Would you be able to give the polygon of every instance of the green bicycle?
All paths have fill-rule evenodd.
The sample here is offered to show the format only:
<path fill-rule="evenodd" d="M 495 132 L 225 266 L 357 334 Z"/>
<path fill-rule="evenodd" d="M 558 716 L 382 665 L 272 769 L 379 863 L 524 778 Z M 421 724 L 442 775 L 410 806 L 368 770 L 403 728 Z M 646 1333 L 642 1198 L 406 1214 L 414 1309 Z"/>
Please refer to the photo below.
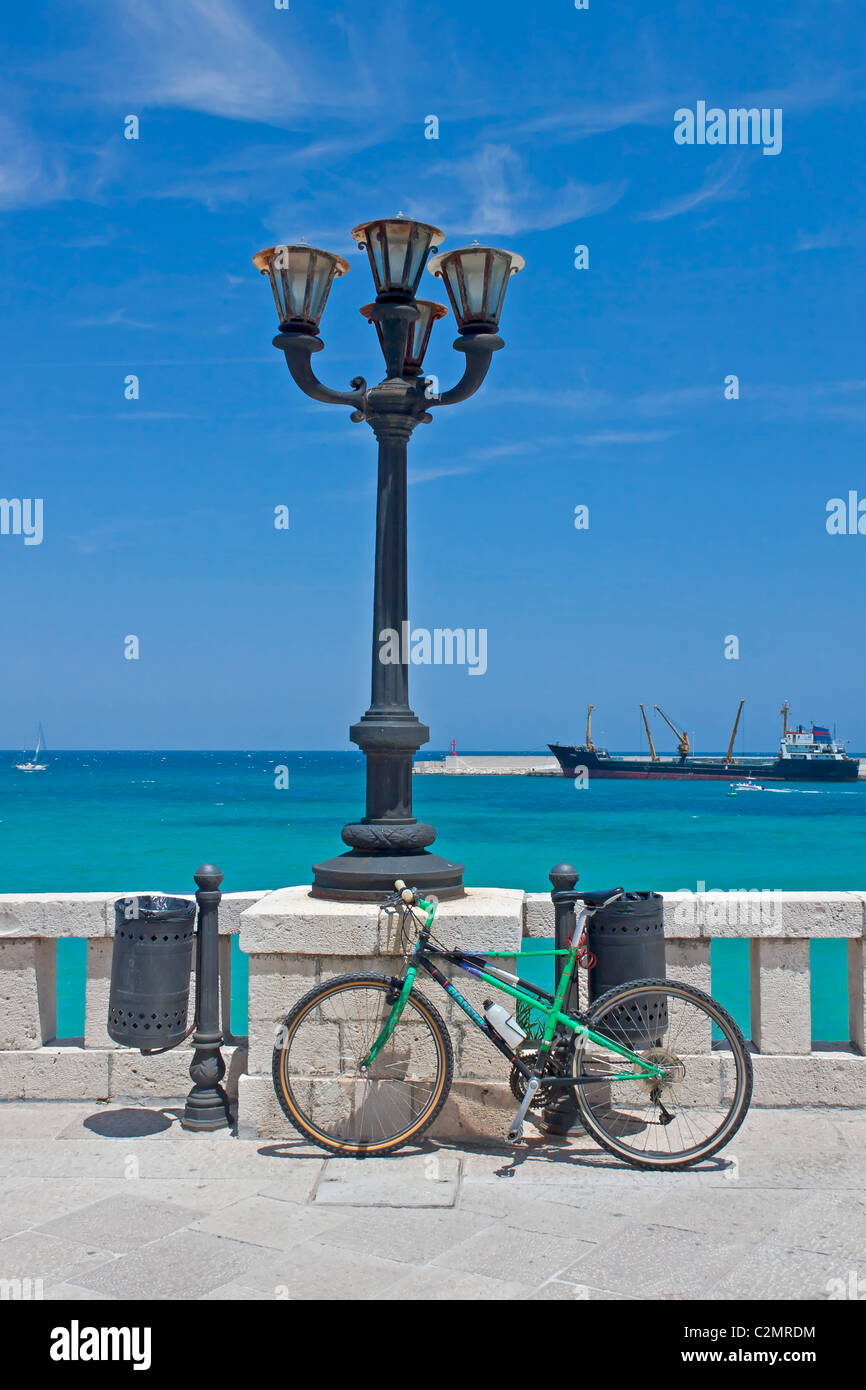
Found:
<path fill-rule="evenodd" d="M 603 893 L 574 893 L 582 906 L 572 939 L 557 955 L 564 957 L 560 982 L 554 995 L 489 962 L 513 953 L 452 951 L 436 941 L 432 931 L 437 905 L 400 881 L 383 906 L 398 911 L 407 966 L 404 977 L 362 973 L 340 975 L 318 985 L 299 1001 L 280 1026 L 273 1056 L 273 1079 L 278 1100 L 289 1121 L 304 1136 L 331 1153 L 358 1157 L 388 1154 L 420 1138 L 444 1106 L 453 1078 L 453 1046 L 443 1018 L 414 985 L 420 969 L 434 980 L 511 1064 L 511 1089 L 519 1105 L 506 1138 L 519 1141 L 527 1111 L 542 1108 L 570 1087 L 584 1128 L 604 1149 L 636 1167 L 669 1170 L 688 1167 L 715 1154 L 737 1131 L 750 1107 L 753 1068 L 745 1040 L 731 1016 L 706 993 L 669 979 L 640 980 L 614 987 L 592 1003 L 586 1013 L 568 1006 L 573 974 L 585 944 L 585 924 L 594 912 L 622 896 L 622 888 Z M 436 964 L 437 960 L 479 979 L 517 1001 L 517 1017 L 487 1002 L 481 1015 Z"/>

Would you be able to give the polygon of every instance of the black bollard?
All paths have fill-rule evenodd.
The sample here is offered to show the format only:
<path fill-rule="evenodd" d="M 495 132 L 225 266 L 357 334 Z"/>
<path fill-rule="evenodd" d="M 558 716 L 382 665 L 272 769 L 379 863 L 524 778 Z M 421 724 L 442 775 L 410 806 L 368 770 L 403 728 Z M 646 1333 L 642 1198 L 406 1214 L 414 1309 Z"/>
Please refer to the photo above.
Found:
<path fill-rule="evenodd" d="M 551 894 L 554 906 L 556 950 L 564 949 L 576 926 L 574 892 L 579 876 L 577 870 L 571 864 L 559 863 L 548 874 L 553 887 Z M 576 1122 L 578 1112 L 575 1092 L 573 1087 L 560 1087 L 554 1100 L 542 1110 L 542 1121 L 545 1129 L 549 1134 L 566 1135 Z M 576 967 L 563 1008 L 567 1010 L 572 1002 L 577 1002 L 578 982 Z M 564 957 L 555 956 L 555 985 L 558 989 L 563 969 Z M 573 1055 L 573 1042 L 569 1050 L 569 1057 Z"/>
<path fill-rule="evenodd" d="M 196 1027 L 193 1039 L 195 1050 L 189 1070 L 194 1084 L 187 1098 L 182 1123 L 184 1129 L 202 1131 L 217 1130 L 231 1125 L 229 1102 L 221 1084 L 226 1068 L 220 1049 L 223 1041 L 220 1025 L 219 938 L 219 907 L 223 875 L 215 865 L 201 865 L 194 876 L 198 889 L 196 895 L 199 911 L 196 952 Z"/>

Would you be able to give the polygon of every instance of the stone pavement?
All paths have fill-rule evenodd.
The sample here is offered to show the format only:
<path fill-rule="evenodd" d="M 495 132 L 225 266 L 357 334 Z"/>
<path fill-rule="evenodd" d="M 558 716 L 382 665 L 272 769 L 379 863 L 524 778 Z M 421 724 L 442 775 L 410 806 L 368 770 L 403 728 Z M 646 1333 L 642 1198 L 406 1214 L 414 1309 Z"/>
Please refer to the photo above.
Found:
<path fill-rule="evenodd" d="M 581 1135 L 555 1142 L 533 1133 L 523 1148 L 434 1144 L 388 1158 L 360 1161 L 331 1158 L 288 1135 L 284 1142 L 240 1141 L 228 1133 L 192 1136 L 179 1128 L 180 1107 L 56 1102 L 0 1104 L 0 1297 L 41 1294 L 47 1299 L 603 1299 L 826 1299 L 866 1287 L 866 1113 L 855 1110 L 753 1110 L 728 1150 L 700 1169 L 681 1174 L 642 1173 L 623 1167 Z"/>

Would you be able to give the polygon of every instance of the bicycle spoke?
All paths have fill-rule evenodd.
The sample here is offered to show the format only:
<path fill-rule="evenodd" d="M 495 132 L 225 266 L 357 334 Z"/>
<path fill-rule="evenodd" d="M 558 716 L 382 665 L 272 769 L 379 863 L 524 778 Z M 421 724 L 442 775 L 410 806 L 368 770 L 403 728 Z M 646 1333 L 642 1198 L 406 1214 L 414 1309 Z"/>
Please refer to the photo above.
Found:
<path fill-rule="evenodd" d="M 751 1070 L 744 1044 L 734 1022 L 709 998 L 683 985 L 649 983 L 611 991 L 590 1013 L 590 1027 L 603 1041 L 581 1040 L 575 1056 L 578 1074 L 591 1071 L 599 1080 L 579 1086 L 579 1103 L 588 1129 L 604 1144 L 630 1161 L 650 1166 L 686 1166 L 720 1147 L 743 1119 L 751 1090 Z M 720 1050 L 713 1050 L 713 1035 L 721 1032 L 723 1044 L 736 1063 L 736 1081 L 730 1101 L 722 1100 Z M 653 1079 L 639 1065 L 604 1047 L 604 1039 L 627 1048 L 644 1061 L 664 1069 L 664 1075 Z"/>
<path fill-rule="evenodd" d="M 287 1020 L 287 1037 L 276 1053 L 275 1072 L 280 1100 L 290 1117 L 323 1142 L 352 1150 L 379 1149 L 400 1143 L 405 1135 L 416 1132 L 441 1095 L 446 1060 L 441 1030 L 411 995 L 393 1031 L 371 1062 L 366 1060 L 389 1020 L 396 995 L 389 981 L 350 979 L 324 987 L 298 1006 L 300 1016 Z"/>

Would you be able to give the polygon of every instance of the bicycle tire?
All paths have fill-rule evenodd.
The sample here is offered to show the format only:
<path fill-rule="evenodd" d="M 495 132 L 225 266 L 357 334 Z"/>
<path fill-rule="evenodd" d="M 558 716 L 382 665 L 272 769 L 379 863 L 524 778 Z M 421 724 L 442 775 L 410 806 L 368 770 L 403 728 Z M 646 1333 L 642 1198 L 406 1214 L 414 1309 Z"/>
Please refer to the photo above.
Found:
<path fill-rule="evenodd" d="M 305 1112 L 297 1094 L 302 1073 L 295 1073 L 296 1087 L 292 1086 L 290 1063 L 291 1051 L 305 1020 L 329 999 L 336 1000 L 340 993 L 350 990 L 383 992 L 386 996 L 379 1009 L 379 1017 L 383 1022 L 391 1003 L 387 999 L 403 982 L 387 976 L 361 972 L 335 976 L 311 990 L 294 1006 L 281 1025 L 279 1039 L 273 1051 L 272 1073 L 275 1092 L 284 1114 L 298 1132 L 329 1152 L 346 1156 L 383 1156 L 419 1139 L 435 1120 L 446 1101 L 453 1081 L 453 1048 L 446 1025 L 435 1007 L 414 987 L 409 995 L 398 1028 L 411 1016 L 410 1009 L 423 1020 L 435 1045 L 437 1056 L 437 1073 L 428 1102 L 402 1131 L 377 1139 L 357 1139 L 353 1142 L 328 1132 Z M 342 1069 L 342 1050 L 332 1076 L 323 1071 L 302 1079 L 313 1095 L 316 1082 L 330 1081 L 338 1086 L 349 1078 L 351 1072 Z M 397 1081 L 396 1077 L 370 1078 L 367 1084 Z M 383 1050 L 383 1057 L 398 1035 L 396 1031 Z M 366 1078 L 356 1077 L 353 1085 L 363 1084 Z M 363 1114 L 366 1098 L 359 1109 Z"/>
<path fill-rule="evenodd" d="M 610 1020 L 615 1010 L 631 1009 L 624 1015 L 630 1027 L 635 1028 L 633 1020 L 648 1017 L 647 1012 L 642 1015 L 638 1003 L 641 994 L 657 999 L 662 991 L 674 998 L 686 1000 L 706 1014 L 721 1031 L 729 1049 L 736 1073 L 731 1103 L 717 1130 L 704 1141 L 678 1153 L 641 1152 L 630 1147 L 600 1121 L 599 1106 L 592 1104 L 591 1092 L 598 1092 L 601 1082 L 578 1084 L 575 1089 L 580 1116 L 585 1129 L 606 1151 L 638 1168 L 669 1172 L 687 1168 L 712 1156 L 728 1143 L 743 1123 L 749 1108 L 753 1084 L 753 1067 L 747 1044 L 736 1022 L 712 997 L 695 987 L 664 979 L 645 979 L 614 986 L 593 1002 L 583 1020 L 600 1035 L 605 1035 L 604 1019 Z M 580 1074 L 585 1052 L 594 1045 L 581 1037 L 575 1050 L 575 1075 Z M 657 1120 L 646 1123 L 662 1124 L 667 1131 L 667 1121 Z M 728 1054 L 718 1051 L 708 1055 L 720 1058 Z M 621 1124 L 627 1117 L 621 1112 L 612 1112 L 618 1114 Z M 634 1085 L 645 1084 L 636 1077 Z M 615 1040 L 609 1027 L 607 1035 Z"/>

